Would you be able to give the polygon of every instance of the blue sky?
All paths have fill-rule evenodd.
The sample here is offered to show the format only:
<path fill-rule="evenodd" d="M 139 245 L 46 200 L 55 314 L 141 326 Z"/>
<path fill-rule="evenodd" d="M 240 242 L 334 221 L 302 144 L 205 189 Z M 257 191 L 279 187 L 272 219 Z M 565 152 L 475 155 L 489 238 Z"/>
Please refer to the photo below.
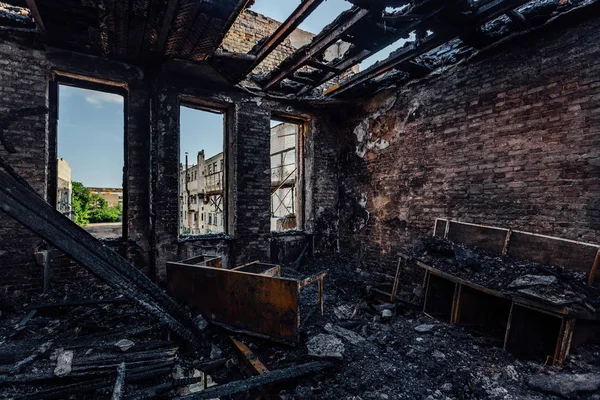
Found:
<path fill-rule="evenodd" d="M 68 162 L 72 171 L 72 180 L 82 182 L 87 187 L 122 187 L 122 181 L 124 161 L 124 123 L 123 96 L 60 85 L 59 93 L 58 156 Z M 204 149 L 207 159 L 223 150 L 223 115 L 189 108 L 181 107 L 180 123 L 181 135 L 180 161 L 185 164 L 185 152 L 189 152 L 189 165 L 195 164 L 197 152 Z"/>
<path fill-rule="evenodd" d="M 63 158 L 68 162 L 71 168 L 73 181 L 79 181 L 90 187 L 122 187 L 124 159 L 124 120 L 123 97 L 118 95 L 70 87 L 61 85 L 59 89 L 59 111 L 58 134 L 58 157 Z"/>
<path fill-rule="evenodd" d="M 204 148 L 205 151 L 205 158 L 209 158 L 223 151 L 223 128 L 224 118 L 223 114 L 218 114 L 190 108 L 186 107 L 180 107 L 180 162 L 185 165 L 185 152 L 188 152 L 188 165 L 192 165 L 196 164 L 197 153 Z"/>

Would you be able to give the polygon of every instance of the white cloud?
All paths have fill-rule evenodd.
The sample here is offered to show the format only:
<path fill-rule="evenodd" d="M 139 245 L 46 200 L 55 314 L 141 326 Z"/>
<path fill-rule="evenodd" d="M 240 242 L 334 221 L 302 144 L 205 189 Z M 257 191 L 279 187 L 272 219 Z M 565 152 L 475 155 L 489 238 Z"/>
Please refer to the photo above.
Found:
<path fill-rule="evenodd" d="M 104 105 L 108 103 L 117 104 L 123 104 L 123 98 L 122 96 L 110 93 L 92 91 L 88 91 L 85 95 L 85 100 L 89 103 L 99 108 L 103 108 Z"/>

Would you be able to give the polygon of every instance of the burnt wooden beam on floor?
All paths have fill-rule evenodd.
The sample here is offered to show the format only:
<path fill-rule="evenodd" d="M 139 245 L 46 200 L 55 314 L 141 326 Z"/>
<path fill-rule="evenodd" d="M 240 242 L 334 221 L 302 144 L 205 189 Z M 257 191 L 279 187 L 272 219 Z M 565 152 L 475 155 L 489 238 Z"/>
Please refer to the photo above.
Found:
<path fill-rule="evenodd" d="M 283 381 L 297 379 L 297 378 L 321 371 L 331 366 L 331 362 L 317 361 L 269 372 L 243 380 L 234 381 L 229 383 L 209 388 L 197 393 L 177 398 L 182 400 L 193 399 L 199 400 L 202 399 L 208 399 L 231 395 L 243 392 L 247 392 L 253 389 Z"/>
<path fill-rule="evenodd" d="M 195 333 L 193 324 L 171 297 L 162 291 L 141 272 L 117 254 L 109 249 L 83 229 L 60 213 L 36 194 L 25 187 L 5 172 L 0 170 L 0 208 L 8 214 L 61 250 L 109 284 L 120 289 L 122 293 L 138 303 L 148 312 L 191 344 L 200 345 L 198 338 L 202 333 Z"/>

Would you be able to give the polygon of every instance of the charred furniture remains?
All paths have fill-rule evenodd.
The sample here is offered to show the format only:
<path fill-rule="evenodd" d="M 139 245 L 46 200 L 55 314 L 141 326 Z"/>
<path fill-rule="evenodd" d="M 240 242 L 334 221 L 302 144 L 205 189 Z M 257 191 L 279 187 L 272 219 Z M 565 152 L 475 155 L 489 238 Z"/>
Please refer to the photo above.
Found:
<path fill-rule="evenodd" d="M 239 266 L 230 270 L 202 264 L 192 264 L 188 261 L 167 263 L 168 290 L 173 296 L 201 313 L 215 323 L 239 331 L 288 343 L 296 343 L 298 338 L 298 329 L 300 324 L 299 301 L 299 294 L 302 288 L 315 282 L 318 286 L 318 302 L 321 313 L 323 312 L 323 280 L 326 273 L 321 273 L 301 281 L 281 277 L 279 266 L 261 263 L 257 261 Z"/>
<path fill-rule="evenodd" d="M 425 271 L 424 282 L 425 292 L 423 310 L 426 314 L 460 325 L 475 327 L 496 338 L 503 348 L 521 358 L 563 363 L 571 347 L 594 338 L 600 331 L 600 315 L 597 310 L 600 300 L 600 292 L 593 284 L 598 262 L 600 246 L 525 232 L 442 219 L 436 219 L 434 237 L 443 241 L 434 240 L 422 257 L 418 256 L 414 263 Z M 484 262 L 478 259 L 477 250 L 471 250 L 472 246 L 490 252 Z"/>

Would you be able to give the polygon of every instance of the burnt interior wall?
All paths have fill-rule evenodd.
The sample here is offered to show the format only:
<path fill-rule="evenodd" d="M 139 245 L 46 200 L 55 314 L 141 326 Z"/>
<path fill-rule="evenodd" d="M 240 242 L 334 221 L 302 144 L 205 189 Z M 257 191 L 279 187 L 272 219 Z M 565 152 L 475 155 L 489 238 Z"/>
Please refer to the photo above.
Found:
<path fill-rule="evenodd" d="M 282 252 L 286 255 L 280 262 L 287 262 L 313 236 L 299 235 L 291 239 L 283 239 L 270 233 L 270 121 L 272 113 L 289 115 L 306 121 L 305 166 L 304 231 L 310 234 L 322 232 L 329 239 L 323 243 L 335 242 L 337 206 L 337 150 L 328 147 L 334 127 L 323 114 L 322 109 L 255 96 L 230 87 L 213 86 L 198 77 L 139 67 L 59 50 L 45 51 L 32 49 L 31 45 L 2 39 L 0 43 L 1 83 L 0 116 L 19 108 L 48 105 L 51 82 L 69 78 L 81 81 L 99 90 L 104 85 L 114 85 L 124 89 L 126 108 L 125 141 L 126 149 L 125 174 L 126 192 L 124 198 L 127 211 L 124 217 L 124 239 L 108 244 L 152 277 L 162 281 L 166 261 L 180 260 L 201 254 L 221 255 L 228 266 L 255 260 L 270 261 L 272 245 L 290 247 Z M 209 103 L 225 109 L 229 122 L 229 136 L 225 149 L 229 166 L 229 235 L 215 238 L 180 238 L 178 229 L 179 107 L 183 97 Z M 4 135 L 17 148 L 17 153 L 10 155 L 1 147 L 0 154 L 42 194 L 50 201 L 55 187 L 55 119 L 42 115 L 27 118 L 10 125 Z M 0 212 L 0 295 L 4 297 L 21 292 L 41 291 L 43 286 L 43 268 L 36 263 L 35 252 L 39 247 L 44 248 L 41 240 Z M 61 256 L 52 258 L 52 278 L 62 283 L 72 279 L 90 279 L 90 275 Z"/>
<path fill-rule="evenodd" d="M 43 52 L 29 49 L 19 43 L 0 41 L 0 119 L 8 118 L 10 112 L 29 107 L 45 107 L 47 97 L 46 72 Z M 34 253 L 40 243 L 39 239 L 4 214 L 0 214 L 0 296 L 4 296 L 16 291 L 39 290 L 43 284 L 42 269 L 36 265 Z M 16 153 L 10 154 L 0 145 L 0 156 L 24 177 L 37 192 L 45 196 L 47 187 L 48 139 L 46 132 L 46 114 L 27 117 L 12 123 L 3 129 L 5 138 L 16 148 Z"/>
<path fill-rule="evenodd" d="M 397 250 L 405 251 L 415 244 L 420 235 L 431 234 L 435 217 L 449 217 L 463 221 L 508 227 L 595 243 L 600 242 L 600 150 L 600 47 L 600 20 L 595 19 L 567 29 L 554 27 L 517 40 L 432 78 L 411 84 L 403 89 L 380 94 L 365 103 L 363 114 L 358 118 L 346 112 L 347 123 L 340 130 L 340 140 L 344 141 L 340 162 L 340 234 L 342 251 L 352 254 L 373 268 L 392 268 L 396 264 Z"/>

